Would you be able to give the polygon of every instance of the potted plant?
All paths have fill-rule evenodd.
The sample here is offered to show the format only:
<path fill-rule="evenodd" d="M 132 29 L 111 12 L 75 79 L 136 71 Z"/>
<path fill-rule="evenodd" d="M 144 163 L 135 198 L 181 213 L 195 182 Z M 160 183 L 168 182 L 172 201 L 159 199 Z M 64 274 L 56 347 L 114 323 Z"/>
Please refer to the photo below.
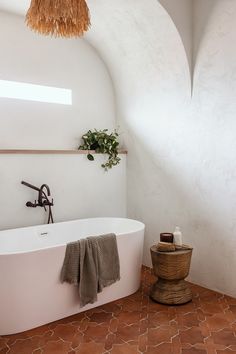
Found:
<path fill-rule="evenodd" d="M 101 165 L 106 172 L 114 166 L 118 165 L 121 160 L 118 155 L 118 150 L 119 144 L 118 139 L 119 135 L 116 130 L 114 132 L 108 133 L 108 129 L 100 130 L 94 129 L 94 131 L 89 130 L 87 133 L 82 136 L 82 143 L 79 147 L 79 149 L 84 150 L 88 150 L 87 158 L 91 161 L 95 159 L 90 150 L 92 150 L 97 153 L 108 154 L 108 158 L 107 162 Z"/>

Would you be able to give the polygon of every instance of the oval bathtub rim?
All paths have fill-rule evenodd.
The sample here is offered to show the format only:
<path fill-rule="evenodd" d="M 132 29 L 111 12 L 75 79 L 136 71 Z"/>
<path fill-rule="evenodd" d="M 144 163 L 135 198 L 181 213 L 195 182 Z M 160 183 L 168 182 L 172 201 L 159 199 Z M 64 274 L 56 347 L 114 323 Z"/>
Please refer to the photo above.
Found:
<path fill-rule="evenodd" d="M 22 227 L 10 229 L 0 230 L 0 235 L 2 231 L 3 232 L 22 230 L 27 229 L 27 230 L 37 228 L 45 227 L 53 225 L 57 225 L 71 223 L 81 221 L 97 220 L 102 219 L 107 220 L 105 219 L 126 220 L 132 221 L 138 224 L 140 224 L 141 228 L 137 229 L 127 232 L 120 233 L 116 233 L 116 236 L 122 236 L 122 235 L 126 236 L 132 234 L 136 232 L 145 231 L 145 224 L 142 222 L 134 219 L 121 217 L 91 217 L 93 218 L 76 219 L 53 223 L 55 224 L 39 224 L 31 226 Z M 61 243 L 63 244 L 58 244 L 54 246 L 47 247 L 34 249 L 25 251 L 10 252 L 6 253 L 1 253 L 1 250 L 0 253 L 0 257 L 17 255 L 21 255 L 40 252 L 44 250 L 54 249 L 60 247 L 66 247 L 67 243 Z"/>

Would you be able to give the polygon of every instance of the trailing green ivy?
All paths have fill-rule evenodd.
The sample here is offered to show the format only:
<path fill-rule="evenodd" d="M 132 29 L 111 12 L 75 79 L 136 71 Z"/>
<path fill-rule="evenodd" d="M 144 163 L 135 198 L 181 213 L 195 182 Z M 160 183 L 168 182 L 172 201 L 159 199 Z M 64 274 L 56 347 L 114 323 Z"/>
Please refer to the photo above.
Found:
<path fill-rule="evenodd" d="M 119 143 L 117 139 L 119 135 L 116 130 L 109 134 L 108 129 L 100 130 L 95 130 L 93 131 L 89 130 L 87 133 L 82 136 L 83 143 L 79 147 L 79 149 L 84 150 L 94 150 L 98 153 L 108 154 L 109 156 L 107 162 L 101 165 L 106 171 L 119 164 L 120 160 L 121 160 L 118 155 L 118 149 Z M 94 156 L 90 153 L 88 153 L 87 157 L 90 161 L 94 161 Z"/>

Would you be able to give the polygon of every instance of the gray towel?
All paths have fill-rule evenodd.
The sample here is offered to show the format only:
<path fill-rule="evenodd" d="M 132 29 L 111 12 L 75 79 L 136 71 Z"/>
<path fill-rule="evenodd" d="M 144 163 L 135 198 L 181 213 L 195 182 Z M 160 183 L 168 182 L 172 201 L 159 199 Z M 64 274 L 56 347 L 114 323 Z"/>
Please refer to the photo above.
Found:
<path fill-rule="evenodd" d="M 103 288 L 108 286 L 114 283 L 120 279 L 120 267 L 118 251 L 117 245 L 116 234 L 109 234 L 96 237 L 88 237 L 89 242 L 90 241 L 95 254 L 96 254 L 95 258 L 97 259 L 98 287 L 98 292 L 102 292 Z"/>
<path fill-rule="evenodd" d="M 78 285 L 79 294 L 81 307 L 82 307 L 89 303 L 94 303 L 97 299 L 97 293 L 102 291 L 103 288 L 112 284 L 120 279 L 120 266 L 119 259 L 116 236 L 115 234 L 109 234 L 107 235 L 89 237 L 86 239 L 82 239 L 76 242 L 68 244 L 67 247 L 64 261 L 61 274 L 61 278 L 62 282 L 66 281 L 72 284 Z"/>
<path fill-rule="evenodd" d="M 67 244 L 64 260 L 63 265 L 61 272 L 61 281 L 64 282 L 69 282 L 67 283 L 78 285 L 78 277 L 79 265 L 80 245 L 80 241 L 78 241 Z"/>
<path fill-rule="evenodd" d="M 79 288 L 78 286 L 80 301 L 80 306 L 82 307 L 89 303 L 93 303 L 97 300 L 98 276 L 97 255 L 95 250 L 92 246 L 91 242 L 87 239 L 82 239 L 79 241 L 81 245 L 79 257 L 80 258 L 78 275 L 79 283 Z"/>

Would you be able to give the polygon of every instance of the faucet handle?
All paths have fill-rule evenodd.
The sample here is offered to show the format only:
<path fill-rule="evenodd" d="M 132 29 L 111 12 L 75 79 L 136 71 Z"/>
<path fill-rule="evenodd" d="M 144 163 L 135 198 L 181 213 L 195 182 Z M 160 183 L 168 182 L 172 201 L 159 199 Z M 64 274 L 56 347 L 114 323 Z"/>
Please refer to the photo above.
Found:
<path fill-rule="evenodd" d="M 34 209 L 37 205 L 36 200 L 35 203 L 33 203 L 29 201 L 26 203 L 27 208 L 28 207 L 34 207 Z"/>

